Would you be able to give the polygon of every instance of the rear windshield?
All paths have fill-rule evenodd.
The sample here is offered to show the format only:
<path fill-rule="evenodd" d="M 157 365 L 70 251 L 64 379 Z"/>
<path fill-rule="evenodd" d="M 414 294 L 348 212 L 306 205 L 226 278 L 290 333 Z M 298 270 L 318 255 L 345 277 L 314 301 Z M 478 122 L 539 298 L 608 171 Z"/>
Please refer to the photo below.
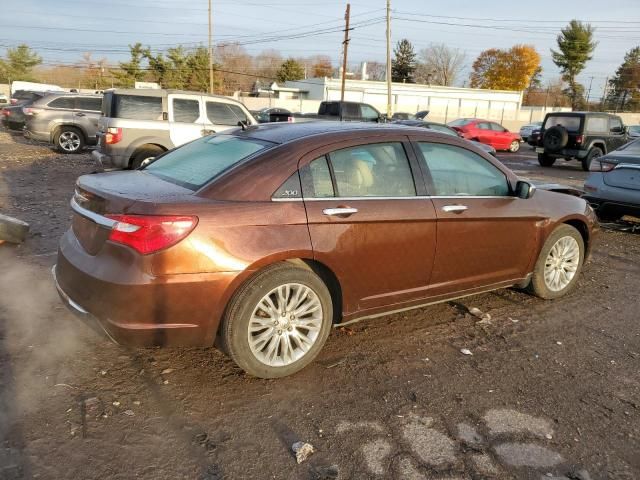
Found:
<path fill-rule="evenodd" d="M 564 127 L 567 130 L 576 132 L 580 130 L 581 117 L 577 116 L 548 116 L 543 127 L 546 129 L 559 125 Z"/>
<path fill-rule="evenodd" d="M 217 135 L 201 138 L 186 144 L 166 154 L 146 167 L 145 171 L 165 180 L 193 190 L 197 190 L 233 166 L 253 155 L 274 145 L 275 144 L 254 139 L 244 138 L 228 135 Z"/>
<path fill-rule="evenodd" d="M 471 119 L 458 119 L 448 123 L 448 125 L 453 127 L 455 126 L 460 127 L 465 126 L 471 123 L 472 123 L 473 120 Z"/>

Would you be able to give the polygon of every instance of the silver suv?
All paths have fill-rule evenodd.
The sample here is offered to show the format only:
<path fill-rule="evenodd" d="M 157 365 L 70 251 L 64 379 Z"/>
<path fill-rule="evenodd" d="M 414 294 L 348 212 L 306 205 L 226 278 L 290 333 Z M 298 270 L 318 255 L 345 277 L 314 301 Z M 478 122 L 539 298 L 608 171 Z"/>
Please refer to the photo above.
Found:
<path fill-rule="evenodd" d="M 102 96 L 61 93 L 51 93 L 22 108 L 25 117 L 24 136 L 38 141 L 51 142 L 58 151 L 65 153 L 78 153 L 87 145 L 96 145 L 96 136 L 102 100 Z"/>
<path fill-rule="evenodd" d="M 111 89 L 105 91 L 102 106 L 102 113 L 98 135 L 98 147 L 92 154 L 99 168 L 109 165 L 118 168 L 137 168 L 146 160 L 199 137 L 237 127 L 240 121 L 249 125 L 257 123 L 243 104 L 230 98 L 193 92 L 158 89 Z"/>

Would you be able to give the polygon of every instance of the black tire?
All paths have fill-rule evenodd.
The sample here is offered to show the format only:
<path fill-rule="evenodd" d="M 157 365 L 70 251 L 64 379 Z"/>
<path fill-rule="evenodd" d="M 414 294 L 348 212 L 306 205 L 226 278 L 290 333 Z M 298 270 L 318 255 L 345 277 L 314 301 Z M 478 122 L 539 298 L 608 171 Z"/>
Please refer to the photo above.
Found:
<path fill-rule="evenodd" d="M 81 130 L 75 127 L 67 126 L 57 128 L 54 137 L 54 142 L 56 150 L 61 153 L 70 154 L 75 154 L 80 152 L 84 149 L 86 142 L 84 135 Z"/>
<path fill-rule="evenodd" d="M 603 156 L 604 152 L 598 147 L 593 147 L 585 158 L 583 158 L 581 162 L 582 164 L 582 169 L 585 171 L 589 171 L 590 165 L 592 160 L 599 157 Z"/>
<path fill-rule="evenodd" d="M 537 296 L 544 299 L 554 299 L 565 295 L 575 288 L 581 271 L 584 260 L 584 241 L 577 229 L 569 225 L 564 224 L 557 227 L 549 236 L 545 242 L 541 250 L 535 265 L 532 277 L 528 289 L 532 293 Z M 563 289 L 555 290 L 549 287 L 545 279 L 545 271 L 547 260 L 552 249 L 557 242 L 565 237 L 571 237 L 576 241 L 579 248 L 579 259 L 576 265 L 575 273 L 568 284 Z"/>
<path fill-rule="evenodd" d="M 557 159 L 552 157 L 545 155 L 547 154 L 538 154 L 538 161 L 541 166 L 545 167 L 549 167 L 553 166 L 556 160 Z"/>
<path fill-rule="evenodd" d="M 130 162 L 130 169 L 138 169 L 144 161 L 149 158 L 155 157 L 163 153 L 164 151 L 163 149 L 157 146 L 153 145 L 149 145 L 143 147 L 135 152 Z"/>
<path fill-rule="evenodd" d="M 543 138 L 543 145 L 545 150 L 552 151 L 556 151 L 560 150 L 566 146 L 568 142 L 569 136 L 567 131 L 564 127 L 560 126 L 554 126 L 545 131 Z"/>
<path fill-rule="evenodd" d="M 509 149 L 508 149 L 511 153 L 515 153 L 519 151 L 520 147 L 520 142 L 516 140 L 514 140 L 510 145 Z"/>
<path fill-rule="evenodd" d="M 227 307 L 219 332 L 219 343 L 222 350 L 241 368 L 250 375 L 262 378 L 277 378 L 293 374 L 308 365 L 318 355 L 330 332 L 333 319 L 333 307 L 331 295 L 327 287 L 319 277 L 309 269 L 286 263 L 281 263 L 267 267 L 246 283 L 235 294 Z M 278 287 L 285 284 L 300 284 L 310 289 L 316 294 L 322 308 L 322 322 L 313 344 L 302 357 L 288 364 L 279 366 L 269 365 L 260 360 L 251 349 L 249 339 L 249 323 L 260 301 L 268 294 Z M 270 342 L 266 342 L 263 348 L 267 349 Z M 259 332 L 258 336 L 265 332 Z"/>

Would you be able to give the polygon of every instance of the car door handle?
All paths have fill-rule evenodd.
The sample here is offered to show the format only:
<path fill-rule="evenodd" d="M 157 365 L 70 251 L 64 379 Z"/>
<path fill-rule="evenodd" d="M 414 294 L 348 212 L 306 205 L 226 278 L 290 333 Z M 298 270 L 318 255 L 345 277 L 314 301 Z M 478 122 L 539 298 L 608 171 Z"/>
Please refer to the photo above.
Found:
<path fill-rule="evenodd" d="M 211 130 L 205 129 L 201 130 L 201 136 L 206 136 L 211 134 L 215 134 L 216 133 L 215 130 Z"/>
<path fill-rule="evenodd" d="M 79 113 L 81 112 L 77 113 L 76 112 L 75 116 L 82 117 L 86 116 L 85 115 L 84 113 Z"/>
<path fill-rule="evenodd" d="M 337 208 L 328 208 L 323 210 L 323 214 L 327 216 L 349 216 L 358 212 L 358 208 L 346 207 L 339 207 Z"/>
<path fill-rule="evenodd" d="M 467 210 L 468 208 L 467 206 L 463 205 L 447 205 L 442 207 L 442 211 L 449 213 L 461 213 Z"/>

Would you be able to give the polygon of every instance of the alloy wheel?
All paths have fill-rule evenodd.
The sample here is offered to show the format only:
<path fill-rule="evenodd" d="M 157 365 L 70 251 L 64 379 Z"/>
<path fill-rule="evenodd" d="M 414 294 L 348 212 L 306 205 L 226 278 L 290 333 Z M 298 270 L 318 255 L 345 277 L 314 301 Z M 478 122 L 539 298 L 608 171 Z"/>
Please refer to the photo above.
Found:
<path fill-rule="evenodd" d="M 580 248 L 578 242 L 572 236 L 566 236 L 560 238 L 552 247 L 546 259 L 544 271 L 544 280 L 547 287 L 553 291 L 560 291 L 566 288 L 572 281 L 577 271 L 580 260 Z"/>
<path fill-rule="evenodd" d="M 77 133 L 70 131 L 66 131 L 60 134 L 58 142 L 60 146 L 64 151 L 69 152 L 75 152 L 80 147 L 81 141 L 79 136 Z"/>
<path fill-rule="evenodd" d="M 323 311 L 319 296 L 312 289 L 305 285 L 297 283 L 286 283 L 275 288 L 262 297 L 253 311 L 248 328 L 248 335 L 250 350 L 258 361 L 269 366 L 285 366 L 295 362 L 305 356 L 313 346 L 318 338 L 321 329 L 323 318 Z"/>

